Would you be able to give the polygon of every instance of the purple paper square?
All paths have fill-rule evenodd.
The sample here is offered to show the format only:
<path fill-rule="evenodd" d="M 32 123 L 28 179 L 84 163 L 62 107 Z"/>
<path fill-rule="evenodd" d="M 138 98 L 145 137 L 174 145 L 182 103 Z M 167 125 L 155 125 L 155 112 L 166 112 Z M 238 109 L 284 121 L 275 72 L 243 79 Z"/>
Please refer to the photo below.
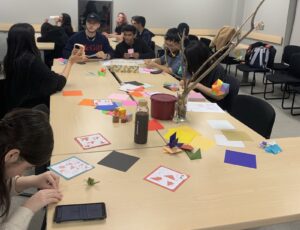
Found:
<path fill-rule="evenodd" d="M 256 159 L 256 155 L 245 153 L 228 150 L 226 150 L 225 155 L 224 163 L 225 163 L 242 166 L 252 168 L 257 168 Z"/>

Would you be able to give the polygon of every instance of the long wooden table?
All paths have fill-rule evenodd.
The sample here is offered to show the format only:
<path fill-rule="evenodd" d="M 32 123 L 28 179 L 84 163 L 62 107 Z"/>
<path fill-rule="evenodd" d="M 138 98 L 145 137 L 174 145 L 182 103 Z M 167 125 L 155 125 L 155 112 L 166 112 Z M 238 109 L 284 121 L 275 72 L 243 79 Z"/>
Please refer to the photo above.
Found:
<path fill-rule="evenodd" d="M 165 143 L 157 132 L 153 132 L 149 133 L 149 140 L 146 146 L 135 144 L 133 140 L 134 136 L 134 121 L 123 124 L 112 124 L 112 116 L 106 115 L 90 106 L 80 106 L 78 105 L 82 99 L 106 99 L 111 94 L 115 93 L 128 95 L 124 92 L 119 90 L 120 85 L 108 70 L 105 77 L 100 77 L 96 75 L 101 66 L 97 61 L 83 65 L 77 64 L 73 66 L 72 70 L 64 90 L 82 90 L 84 96 L 70 97 L 63 96 L 61 92 L 57 93 L 51 97 L 51 115 L 50 119 L 54 132 L 54 139 L 55 143 L 54 150 L 54 155 L 61 154 L 84 152 L 112 150 L 140 148 L 163 146 Z M 86 135 L 100 133 L 112 144 L 87 150 L 83 150 L 73 138 Z M 59 64 L 56 60 L 53 69 L 59 73 L 63 68 L 63 65 Z M 127 111 L 133 114 L 135 111 L 135 107 L 126 107 Z"/>
<path fill-rule="evenodd" d="M 300 156 L 297 152 L 300 146 L 300 137 L 276 139 L 277 143 L 282 147 L 283 152 L 275 156 L 265 152 L 257 146 L 264 138 L 225 113 L 216 114 L 212 113 L 196 113 L 188 112 L 188 122 L 178 124 L 168 121 L 162 121 L 165 129 L 158 132 L 154 131 L 149 132 L 149 141 L 148 145 L 134 146 L 131 135 L 126 131 L 133 130 L 132 123 L 125 126 L 114 127 L 107 116 L 90 108 L 76 105 L 82 98 L 107 96 L 109 93 L 118 91 L 119 84 L 108 72 L 106 78 L 85 76 L 86 71 L 96 71 L 100 63 L 89 63 L 85 65 L 75 65 L 67 84 L 66 89 L 82 89 L 85 97 L 62 97 L 61 92 L 51 97 L 51 123 L 54 130 L 55 144 L 54 155 L 51 162 L 55 163 L 72 156 L 76 156 L 96 167 L 92 170 L 87 172 L 68 181 L 61 179 L 60 188 L 64 195 L 63 200 L 58 204 L 66 204 L 106 202 L 108 219 L 101 221 L 75 222 L 57 224 L 53 223 L 53 216 L 55 205 L 49 205 L 47 214 L 48 224 L 47 229 L 114 229 L 216 229 L 225 230 L 243 229 L 290 221 L 300 220 L 300 202 L 299 198 L 300 186 L 297 176 L 300 172 Z M 237 130 L 245 132 L 251 137 L 252 141 L 245 141 L 245 148 L 230 148 L 216 145 L 209 149 L 202 151 L 202 160 L 191 161 L 184 152 L 173 156 L 163 152 L 164 141 L 163 136 L 168 129 L 181 125 L 188 125 L 209 139 L 213 139 L 214 134 L 221 132 L 211 128 L 206 122 L 210 119 L 225 119 L 234 125 Z M 165 166 L 191 176 L 176 192 L 171 192 L 142 179 L 160 165 Z M 114 149 L 127 154 L 141 158 L 126 172 L 122 172 L 96 164 Z M 110 148 L 97 148 L 90 152 L 83 151 L 73 140 L 74 136 L 92 133 L 98 131 L 113 142 Z M 118 77 L 122 82 L 134 80 L 153 85 L 150 91 L 171 92 L 161 87 L 164 81 L 171 82 L 173 78 L 165 74 L 154 75 L 117 73 Z M 257 158 L 257 169 L 246 168 L 223 163 L 226 149 L 240 151 L 255 154 Z M 89 177 L 93 177 L 101 182 L 92 187 L 87 187 L 85 180 Z M 53 68 L 58 71 L 63 67 L 56 64 Z"/>
<path fill-rule="evenodd" d="M 275 140 L 283 147 L 284 152 L 277 156 L 265 153 L 254 143 L 244 151 L 257 154 L 258 170 L 224 164 L 224 156 L 225 148 L 218 146 L 202 154 L 203 160 L 192 161 L 183 153 L 173 156 L 163 153 L 161 148 L 152 148 L 121 151 L 127 154 L 139 157 L 137 163 L 125 173 L 96 164 L 110 152 L 96 152 L 76 155 L 96 168 L 69 181 L 61 180 L 61 189 L 64 194 L 63 200 L 58 204 L 106 202 L 108 218 L 104 221 L 97 221 L 56 224 L 52 221 L 54 209 L 54 204 L 48 208 L 48 229 L 70 229 L 74 230 L 83 228 L 87 230 L 98 229 L 166 229 L 218 229 L 227 230 L 242 229 L 283 222 L 296 220 L 300 218 L 300 202 L 299 198 L 300 188 L 298 179 L 300 156 L 297 152 L 299 145 L 300 137 Z M 142 179 L 160 165 L 169 167 L 191 176 L 176 192 L 171 192 Z M 93 177 L 101 182 L 93 187 L 88 188 L 84 181 L 89 177 Z M 53 156 L 52 163 L 58 162 L 68 156 Z"/>

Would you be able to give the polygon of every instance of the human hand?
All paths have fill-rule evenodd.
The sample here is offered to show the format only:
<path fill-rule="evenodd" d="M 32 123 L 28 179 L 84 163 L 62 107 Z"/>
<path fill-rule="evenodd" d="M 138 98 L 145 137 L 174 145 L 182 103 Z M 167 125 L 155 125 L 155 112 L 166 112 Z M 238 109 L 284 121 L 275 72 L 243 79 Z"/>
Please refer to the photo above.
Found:
<path fill-rule="evenodd" d="M 107 56 L 103 51 L 100 51 L 96 53 L 97 58 L 104 59 L 106 59 L 106 55 Z"/>
<path fill-rule="evenodd" d="M 54 173 L 55 172 L 48 171 L 39 175 L 34 176 L 33 183 L 34 187 L 42 189 L 58 189 L 59 185 L 59 176 Z"/>
<path fill-rule="evenodd" d="M 128 59 L 131 57 L 131 54 L 127 53 L 124 53 L 123 58 Z"/>
<path fill-rule="evenodd" d="M 155 68 L 156 67 L 156 63 L 151 60 L 147 59 L 145 61 L 144 59 L 145 65 L 149 68 Z"/>
<path fill-rule="evenodd" d="M 63 196 L 60 191 L 59 191 L 55 189 L 44 189 L 46 190 L 41 190 L 36 193 L 23 204 L 23 206 L 29 209 L 34 213 L 35 213 L 42 208 L 48 205 L 48 204 L 55 203 L 59 202 L 62 198 Z"/>
<path fill-rule="evenodd" d="M 102 36 L 103 34 L 107 39 L 109 35 L 107 32 L 106 32 L 102 32 Z"/>
<path fill-rule="evenodd" d="M 139 53 L 136 52 L 132 54 L 132 57 L 135 59 L 139 59 L 139 55 L 140 57 Z"/>

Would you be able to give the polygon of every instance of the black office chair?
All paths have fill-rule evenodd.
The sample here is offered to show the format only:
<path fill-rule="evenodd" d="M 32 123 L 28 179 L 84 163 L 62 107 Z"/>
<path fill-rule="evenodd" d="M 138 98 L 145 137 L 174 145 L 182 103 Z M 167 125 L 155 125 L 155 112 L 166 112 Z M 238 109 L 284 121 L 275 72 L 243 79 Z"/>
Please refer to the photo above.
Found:
<path fill-rule="evenodd" d="M 290 57 L 289 58 L 289 64 L 288 68 L 284 71 L 282 68 L 281 71 L 278 70 L 273 73 L 266 75 L 266 81 L 264 89 L 264 98 L 268 100 L 273 99 L 282 99 L 282 108 L 285 109 L 290 109 L 290 107 L 285 107 L 284 104 L 284 99 L 288 99 L 289 97 L 289 86 L 291 85 L 295 85 L 299 84 L 300 86 L 300 53 L 295 53 Z M 283 92 L 282 96 L 278 97 L 267 97 L 267 86 L 271 84 L 272 86 L 272 92 L 271 90 L 272 94 L 274 90 L 274 85 L 279 84 L 281 85 L 281 89 Z M 287 93 L 287 98 L 286 96 Z"/>
<path fill-rule="evenodd" d="M 300 46 L 288 45 L 284 48 L 284 49 L 281 61 L 280 63 L 274 63 L 272 68 L 273 72 L 276 71 L 287 71 L 289 67 L 292 55 L 296 53 L 300 53 Z"/>
<path fill-rule="evenodd" d="M 249 47 L 257 47 L 262 46 L 269 47 L 269 57 L 268 62 L 265 68 L 258 68 L 250 66 L 247 62 L 247 55 L 249 58 L 249 49 L 248 49 L 245 57 L 246 63 L 237 65 L 236 68 L 235 76 L 237 76 L 237 70 L 238 70 L 244 73 L 242 74 L 248 73 L 246 74 L 253 73 L 252 83 L 251 81 L 250 84 L 241 84 L 241 86 L 251 86 L 251 94 L 261 94 L 265 92 L 261 91 L 263 92 L 254 92 L 254 88 L 256 84 L 256 73 L 262 73 L 263 75 L 263 84 L 265 84 L 265 81 L 266 73 L 270 72 L 270 69 L 274 68 L 273 67 L 275 57 L 276 53 L 276 49 L 274 47 L 267 44 L 265 44 L 261 42 L 257 42 L 255 43 L 250 45 Z"/>
<path fill-rule="evenodd" d="M 300 115 L 299 111 L 297 114 L 295 111 L 295 110 L 299 110 L 300 109 L 299 105 L 297 108 L 295 105 L 296 96 L 299 95 L 300 95 L 300 86 L 291 86 L 291 89 L 290 89 L 293 94 L 292 99 L 292 104 L 290 108 L 291 108 L 291 113 L 293 116 L 298 115 Z"/>
<path fill-rule="evenodd" d="M 276 114 L 272 106 L 265 101 L 259 98 L 253 96 L 247 95 L 236 95 L 233 106 L 229 112 L 231 115 L 255 131 L 267 139 L 270 138 Z"/>

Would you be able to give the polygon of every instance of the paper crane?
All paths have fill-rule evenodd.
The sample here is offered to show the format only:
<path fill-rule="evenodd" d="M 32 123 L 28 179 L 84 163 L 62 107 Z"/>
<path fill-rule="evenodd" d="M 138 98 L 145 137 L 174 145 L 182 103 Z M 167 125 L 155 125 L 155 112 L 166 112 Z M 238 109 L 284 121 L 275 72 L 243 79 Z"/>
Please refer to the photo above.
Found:
<path fill-rule="evenodd" d="M 192 151 L 193 149 L 193 147 L 187 144 L 181 143 L 178 142 L 178 139 L 175 131 L 175 133 L 170 136 L 169 141 L 169 142 L 166 147 L 164 147 L 165 152 L 172 154 L 178 153 L 182 151 L 183 150 L 187 150 Z"/>

